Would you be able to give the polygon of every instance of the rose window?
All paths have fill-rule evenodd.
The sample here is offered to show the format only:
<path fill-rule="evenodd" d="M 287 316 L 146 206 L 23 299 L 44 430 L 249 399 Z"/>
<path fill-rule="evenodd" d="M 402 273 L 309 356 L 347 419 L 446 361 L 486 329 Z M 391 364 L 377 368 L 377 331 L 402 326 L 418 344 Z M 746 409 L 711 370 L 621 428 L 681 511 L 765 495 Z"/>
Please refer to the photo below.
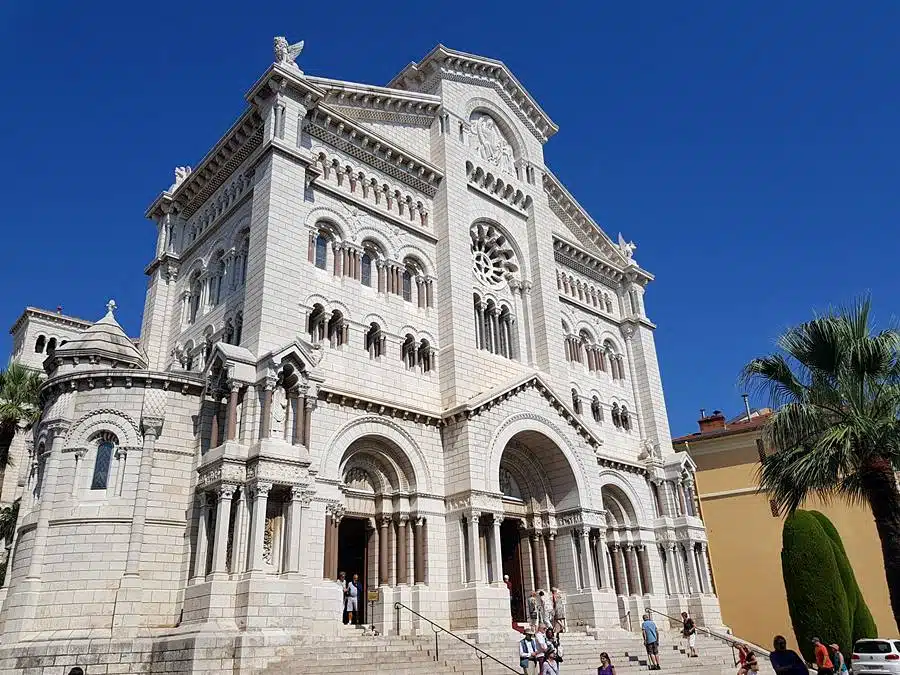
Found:
<path fill-rule="evenodd" d="M 509 246 L 505 236 L 492 225 L 484 223 L 475 223 L 470 230 L 471 247 L 473 258 L 473 272 L 480 281 L 490 286 L 498 287 L 513 274 L 518 271 L 518 266 L 514 263 L 515 255 Z"/>

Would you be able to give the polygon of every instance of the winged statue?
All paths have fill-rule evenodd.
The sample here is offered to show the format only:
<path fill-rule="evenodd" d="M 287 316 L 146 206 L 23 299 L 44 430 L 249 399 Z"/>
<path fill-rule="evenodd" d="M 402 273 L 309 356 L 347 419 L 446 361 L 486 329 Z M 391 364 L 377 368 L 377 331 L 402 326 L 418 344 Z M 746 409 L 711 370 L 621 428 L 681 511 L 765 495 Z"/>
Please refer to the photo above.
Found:
<path fill-rule="evenodd" d="M 282 36 L 278 36 L 274 38 L 274 48 L 275 62 L 280 64 L 293 66 L 297 67 L 295 62 L 301 53 L 304 47 L 304 40 L 294 44 L 289 44 L 286 38 Z"/>
<path fill-rule="evenodd" d="M 634 252 L 638 246 L 632 242 L 626 242 L 624 238 L 620 232 L 618 238 L 618 245 L 620 249 L 627 259 L 632 259 Z"/>

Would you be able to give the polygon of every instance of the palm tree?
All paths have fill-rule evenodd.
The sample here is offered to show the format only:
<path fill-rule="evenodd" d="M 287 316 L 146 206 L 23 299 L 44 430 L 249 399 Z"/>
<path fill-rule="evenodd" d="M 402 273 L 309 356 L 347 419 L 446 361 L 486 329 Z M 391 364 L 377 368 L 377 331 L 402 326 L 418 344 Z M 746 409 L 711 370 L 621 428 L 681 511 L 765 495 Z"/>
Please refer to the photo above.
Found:
<path fill-rule="evenodd" d="M 18 429 L 28 430 L 39 420 L 41 412 L 39 400 L 39 390 L 42 380 L 39 373 L 24 366 L 17 362 L 12 362 L 5 371 L 0 372 L 0 489 L 1 491 L 6 468 L 10 462 L 10 447 Z"/>
<path fill-rule="evenodd" d="M 775 411 L 764 429 L 764 440 L 777 451 L 766 458 L 759 471 L 760 488 L 768 493 L 781 513 L 791 513 L 813 494 L 827 502 L 837 497 L 868 505 L 873 514 L 882 549 L 886 577 L 894 617 L 900 629 L 900 493 L 895 474 L 900 467 L 900 331 L 892 328 L 875 333 L 870 325 L 870 302 L 867 298 L 848 309 L 829 312 L 790 329 L 779 338 L 775 355 L 755 359 L 744 368 L 742 380 L 769 394 Z"/>

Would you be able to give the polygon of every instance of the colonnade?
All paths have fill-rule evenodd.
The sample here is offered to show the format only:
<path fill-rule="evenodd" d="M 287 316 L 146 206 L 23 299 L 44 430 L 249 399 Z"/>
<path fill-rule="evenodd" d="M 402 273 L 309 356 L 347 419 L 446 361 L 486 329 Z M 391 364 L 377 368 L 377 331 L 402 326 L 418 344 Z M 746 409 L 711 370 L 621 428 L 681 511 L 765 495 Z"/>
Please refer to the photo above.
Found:
<path fill-rule="evenodd" d="M 659 549 L 662 560 L 668 595 L 708 594 L 714 593 L 707 546 L 704 542 L 684 543 L 669 543 L 660 545 Z"/>
<path fill-rule="evenodd" d="M 680 517 L 685 516 L 700 517 L 699 503 L 695 489 L 693 478 L 688 475 L 679 479 L 671 480 L 656 479 L 652 482 L 655 501 L 655 507 L 658 515 L 672 517 Z"/>

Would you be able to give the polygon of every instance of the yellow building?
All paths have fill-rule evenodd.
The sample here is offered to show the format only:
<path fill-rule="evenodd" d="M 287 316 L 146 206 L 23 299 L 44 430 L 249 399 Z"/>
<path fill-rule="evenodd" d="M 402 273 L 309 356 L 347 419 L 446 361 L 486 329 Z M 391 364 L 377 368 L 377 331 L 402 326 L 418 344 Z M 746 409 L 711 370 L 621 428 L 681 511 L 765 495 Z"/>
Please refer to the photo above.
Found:
<path fill-rule="evenodd" d="M 793 643 L 793 633 L 786 600 L 780 558 L 783 518 L 774 514 L 767 496 L 758 492 L 757 472 L 764 449 L 760 433 L 772 410 L 764 409 L 745 414 L 730 422 L 718 411 L 699 420 L 700 432 L 672 440 L 676 450 L 687 450 L 696 464 L 696 484 L 709 539 L 709 552 L 724 623 L 739 637 L 767 647 L 771 645 L 773 635 L 781 633 Z M 897 630 L 889 602 L 880 544 L 869 508 L 836 501 L 828 505 L 812 499 L 804 508 L 821 511 L 831 519 L 841 536 L 865 599 L 877 623 L 881 637 L 895 637 Z"/>

